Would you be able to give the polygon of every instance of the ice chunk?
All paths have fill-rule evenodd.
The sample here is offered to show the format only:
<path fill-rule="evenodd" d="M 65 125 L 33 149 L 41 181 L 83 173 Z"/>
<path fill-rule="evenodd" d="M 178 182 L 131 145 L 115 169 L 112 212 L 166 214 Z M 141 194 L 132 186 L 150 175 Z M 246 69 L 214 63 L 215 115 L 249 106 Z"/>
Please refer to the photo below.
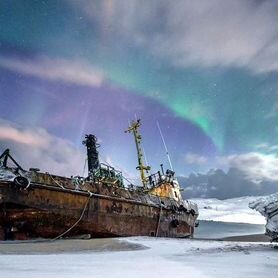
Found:
<path fill-rule="evenodd" d="M 266 227 L 266 234 L 270 236 L 271 237 L 273 241 L 278 241 L 278 193 L 275 193 L 268 196 L 262 197 L 250 203 L 249 202 L 249 207 L 252 209 L 256 210 L 262 214 L 266 219 L 267 220 Z"/>

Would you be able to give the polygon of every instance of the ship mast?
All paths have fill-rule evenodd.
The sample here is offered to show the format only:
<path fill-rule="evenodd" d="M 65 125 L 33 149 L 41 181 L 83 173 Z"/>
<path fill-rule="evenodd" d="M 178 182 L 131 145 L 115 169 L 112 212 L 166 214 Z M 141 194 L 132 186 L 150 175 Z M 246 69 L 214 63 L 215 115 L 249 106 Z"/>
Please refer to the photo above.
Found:
<path fill-rule="evenodd" d="M 137 153 L 138 161 L 138 165 L 135 169 L 140 170 L 141 181 L 142 181 L 144 188 L 146 188 L 147 181 L 146 180 L 145 171 L 147 171 L 151 169 L 151 167 L 149 166 L 144 165 L 143 158 L 143 152 L 141 146 L 141 142 L 142 138 L 139 132 L 139 128 L 141 125 L 140 119 L 137 120 L 132 122 L 129 127 L 125 132 L 133 133 L 135 141 Z"/>

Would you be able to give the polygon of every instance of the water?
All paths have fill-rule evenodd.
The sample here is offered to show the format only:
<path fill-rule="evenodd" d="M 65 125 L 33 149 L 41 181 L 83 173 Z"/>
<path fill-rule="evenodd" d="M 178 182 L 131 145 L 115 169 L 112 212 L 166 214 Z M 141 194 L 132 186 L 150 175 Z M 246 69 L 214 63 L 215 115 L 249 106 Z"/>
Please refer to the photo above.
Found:
<path fill-rule="evenodd" d="M 238 223 L 220 222 L 201 220 L 199 221 L 199 225 L 200 226 L 195 229 L 194 238 L 199 239 L 220 239 L 226 237 L 246 235 L 257 234 L 264 234 L 265 230 L 265 226 L 264 225 L 256 224 Z"/>

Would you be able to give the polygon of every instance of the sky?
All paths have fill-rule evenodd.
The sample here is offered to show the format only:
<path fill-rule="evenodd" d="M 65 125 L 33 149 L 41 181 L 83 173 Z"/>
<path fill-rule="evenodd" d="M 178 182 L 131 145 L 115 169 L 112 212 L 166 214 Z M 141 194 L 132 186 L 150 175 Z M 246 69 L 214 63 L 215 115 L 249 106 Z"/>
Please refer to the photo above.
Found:
<path fill-rule="evenodd" d="M 136 176 L 137 161 L 134 140 L 130 134 L 124 133 L 130 120 L 142 118 L 143 145 L 147 163 L 151 165 L 153 172 L 158 169 L 160 162 L 169 167 L 164 148 L 157 126 L 159 122 L 170 154 L 174 169 L 178 175 L 183 176 L 193 172 L 205 172 L 212 168 L 228 169 L 232 167 L 242 170 L 251 179 L 278 181 L 277 134 L 278 85 L 277 80 L 278 60 L 277 1 L 247 0 L 224 1 L 218 0 L 186 1 L 158 1 L 114 0 L 96 1 L 85 0 L 37 1 L 33 0 L 17 1 L 0 1 L 0 152 L 9 147 L 17 160 L 25 167 L 39 167 L 43 170 L 64 175 L 84 174 L 85 151 L 82 141 L 85 134 L 92 133 L 99 137 L 101 160 L 120 168 L 128 178 Z"/>

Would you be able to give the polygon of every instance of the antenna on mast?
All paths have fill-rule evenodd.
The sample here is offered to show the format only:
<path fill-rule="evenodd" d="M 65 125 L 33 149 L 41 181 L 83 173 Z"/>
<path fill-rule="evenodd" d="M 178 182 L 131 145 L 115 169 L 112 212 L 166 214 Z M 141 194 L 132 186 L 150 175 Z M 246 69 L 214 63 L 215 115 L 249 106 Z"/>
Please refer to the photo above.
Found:
<path fill-rule="evenodd" d="M 173 172 L 173 168 L 171 160 L 167 147 L 165 140 L 163 135 L 158 121 L 157 120 L 157 125 L 159 132 L 161 136 L 162 141 L 166 152 L 167 158 L 171 169 Z"/>

